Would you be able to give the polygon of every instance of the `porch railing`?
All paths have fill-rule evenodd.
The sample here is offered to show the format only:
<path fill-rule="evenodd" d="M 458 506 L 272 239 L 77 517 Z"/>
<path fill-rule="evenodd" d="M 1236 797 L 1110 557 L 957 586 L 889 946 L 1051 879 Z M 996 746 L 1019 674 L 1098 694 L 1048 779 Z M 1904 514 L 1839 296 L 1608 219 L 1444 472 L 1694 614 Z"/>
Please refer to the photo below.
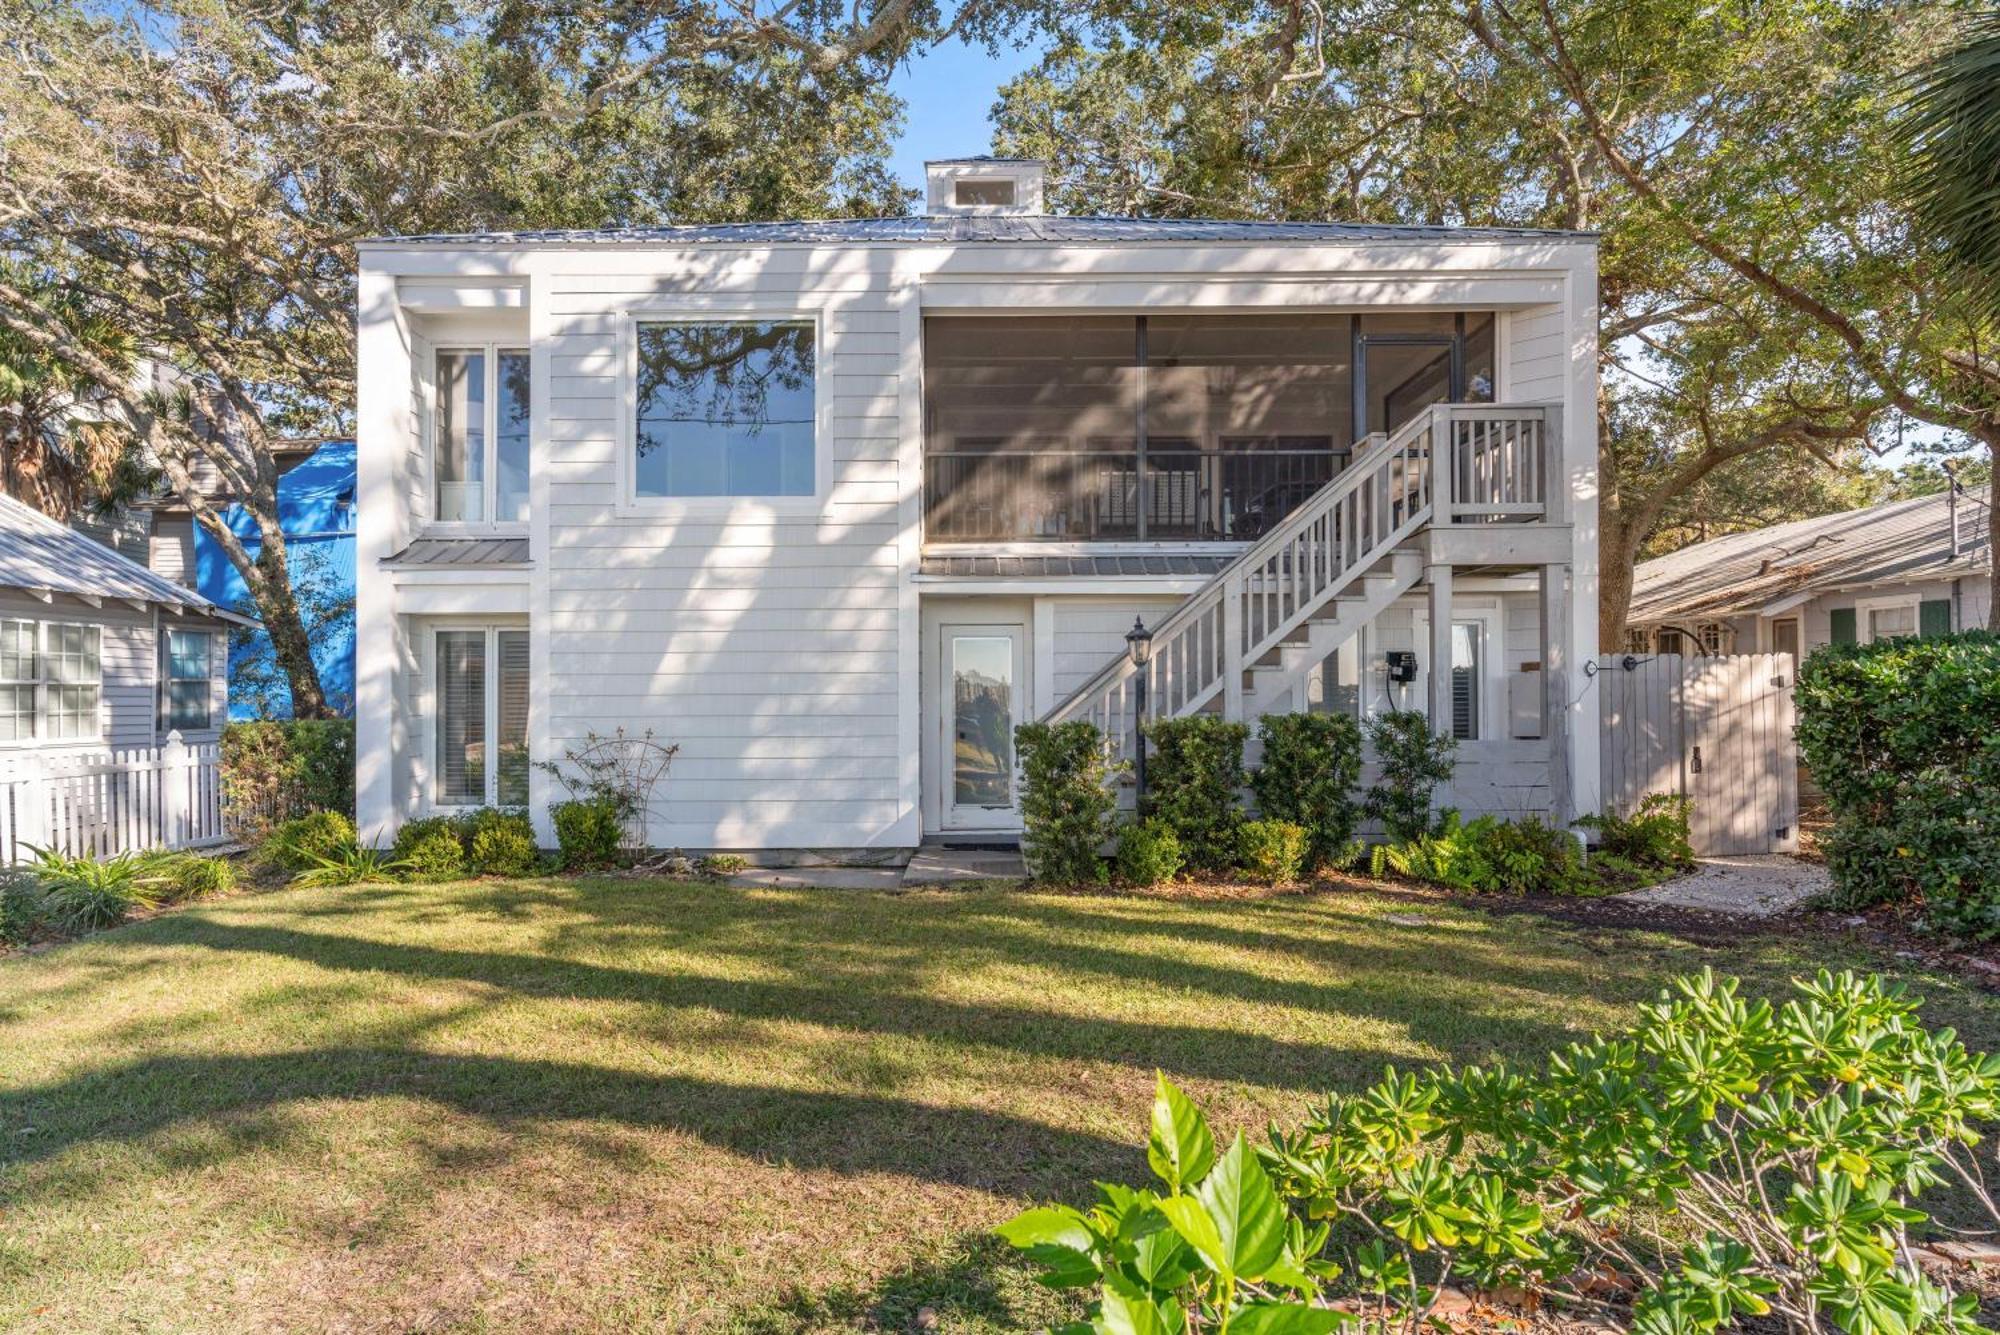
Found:
<path fill-rule="evenodd" d="M 927 452 L 925 459 L 925 536 L 931 542 L 1004 541 L 1250 541 L 1269 531 L 1340 472 L 1346 451 L 1299 449 L 1199 451 L 1155 446 L 1143 459 L 1130 451 Z"/>

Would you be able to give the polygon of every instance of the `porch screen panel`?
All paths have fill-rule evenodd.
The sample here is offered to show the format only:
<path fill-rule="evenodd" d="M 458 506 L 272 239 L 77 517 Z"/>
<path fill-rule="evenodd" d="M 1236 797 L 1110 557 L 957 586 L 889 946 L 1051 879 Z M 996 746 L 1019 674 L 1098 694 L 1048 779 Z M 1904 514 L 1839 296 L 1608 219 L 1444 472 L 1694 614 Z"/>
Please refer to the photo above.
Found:
<path fill-rule="evenodd" d="M 1223 316 L 1151 315 L 1147 318 L 1145 400 L 1149 538 L 1197 540 L 1247 539 L 1261 534 L 1332 478 L 1352 441 L 1352 316 L 1273 313 Z"/>
<path fill-rule="evenodd" d="M 486 633 L 479 631 L 442 631 L 437 634 L 437 802 L 446 805 L 477 805 L 486 801 Z"/>
<path fill-rule="evenodd" d="M 503 630 L 496 633 L 498 707 L 496 748 L 497 752 L 496 800 L 501 806 L 527 805 L 529 772 L 527 742 L 529 688 L 528 683 L 528 632 L 524 630 Z"/>
<path fill-rule="evenodd" d="M 1131 316 L 933 317 L 925 321 L 926 535 L 930 541 L 1131 538 L 1137 536 L 1136 426 L 1138 406 L 1137 325 Z"/>

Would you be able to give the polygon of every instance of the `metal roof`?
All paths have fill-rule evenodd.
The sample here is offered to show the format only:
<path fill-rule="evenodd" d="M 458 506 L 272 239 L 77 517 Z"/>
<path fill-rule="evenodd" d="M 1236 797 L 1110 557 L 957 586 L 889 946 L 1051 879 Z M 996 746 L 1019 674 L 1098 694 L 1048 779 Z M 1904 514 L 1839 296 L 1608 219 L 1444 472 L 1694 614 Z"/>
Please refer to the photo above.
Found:
<path fill-rule="evenodd" d="M 1248 243 L 1337 243 L 1433 241 L 1591 240 L 1595 232 L 1488 227 L 1455 227 L 1422 225 L 1030 215 L 952 214 L 830 220 L 700 224 L 598 229 L 497 231 L 376 237 L 362 244 L 459 246 L 736 245 L 811 244 L 815 245 L 1010 243 L 1023 244 Z"/>
<path fill-rule="evenodd" d="M 412 566 L 478 566 L 523 565 L 531 563 L 529 541 L 526 537 L 507 536 L 503 537 L 424 538 L 415 540 L 383 561 L 385 565 Z"/>
<path fill-rule="evenodd" d="M 1227 555 L 1035 555 L 1015 556 L 923 555 L 918 571 L 923 575 L 957 577 L 1116 577 L 1213 576 L 1234 558 Z"/>
<path fill-rule="evenodd" d="M 258 624 L 252 619 L 210 603 L 193 590 L 173 582 L 9 496 L 0 493 L 0 586 L 44 594 L 61 594 L 86 600 L 110 598 L 177 608 L 246 625 Z"/>
<path fill-rule="evenodd" d="M 1958 503 L 1960 539 L 1957 555 L 1952 551 L 1949 497 L 1939 494 L 1782 524 L 1699 543 L 1637 565 L 1630 617 L 1634 623 L 1747 614 L 1785 599 L 1865 585 L 1985 574 L 1989 568 L 1990 512 L 1977 498 L 1961 497 Z"/>

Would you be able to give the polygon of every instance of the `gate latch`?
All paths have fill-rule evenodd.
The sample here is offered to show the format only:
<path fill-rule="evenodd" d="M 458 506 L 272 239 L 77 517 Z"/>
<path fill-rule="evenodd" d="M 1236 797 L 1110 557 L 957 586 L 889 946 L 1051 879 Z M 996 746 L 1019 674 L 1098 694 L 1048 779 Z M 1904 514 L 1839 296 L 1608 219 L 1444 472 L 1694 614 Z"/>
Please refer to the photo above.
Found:
<path fill-rule="evenodd" d="M 1693 747 L 1691 766 L 1691 772 L 1697 774 L 1701 773 L 1703 769 L 1703 764 L 1700 745 Z"/>

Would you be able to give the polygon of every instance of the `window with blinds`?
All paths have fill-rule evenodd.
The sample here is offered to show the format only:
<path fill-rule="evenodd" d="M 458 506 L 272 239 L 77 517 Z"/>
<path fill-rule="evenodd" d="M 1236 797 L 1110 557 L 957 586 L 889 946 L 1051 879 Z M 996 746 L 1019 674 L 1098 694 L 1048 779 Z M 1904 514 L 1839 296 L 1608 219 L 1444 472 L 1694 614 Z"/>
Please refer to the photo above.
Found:
<path fill-rule="evenodd" d="M 438 350 L 435 357 L 432 418 L 432 469 L 433 517 L 445 523 L 521 523 L 528 518 L 528 480 L 531 418 L 530 359 L 526 351 L 481 347 Z"/>
<path fill-rule="evenodd" d="M 212 724 L 212 700 L 211 679 L 212 645 L 210 633 L 170 630 L 163 635 L 161 680 L 163 684 L 162 724 L 166 729 L 184 732 L 209 728 Z"/>
<path fill-rule="evenodd" d="M 1459 740 L 1477 740 L 1479 736 L 1481 649 L 1480 626 L 1476 623 L 1454 623 L 1452 630 L 1451 701 L 1452 735 Z"/>
<path fill-rule="evenodd" d="M 435 803 L 440 806 L 525 805 L 528 799 L 528 632 L 519 628 L 442 629 L 436 633 L 436 762 Z"/>

